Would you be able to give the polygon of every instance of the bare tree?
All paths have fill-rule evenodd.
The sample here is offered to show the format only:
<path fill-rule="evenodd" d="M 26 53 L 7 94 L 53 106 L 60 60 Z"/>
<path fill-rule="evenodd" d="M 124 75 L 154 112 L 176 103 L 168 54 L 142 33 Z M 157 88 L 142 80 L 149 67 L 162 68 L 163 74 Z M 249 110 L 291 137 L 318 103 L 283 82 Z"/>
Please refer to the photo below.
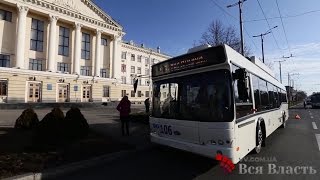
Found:
<path fill-rule="evenodd" d="M 224 26 L 222 22 L 219 20 L 214 20 L 210 25 L 207 30 L 207 31 L 203 33 L 200 42 L 202 44 L 210 44 L 211 46 L 215 46 L 223 44 L 227 44 L 228 45 L 238 52 L 241 53 L 241 41 L 234 27 L 232 26 L 227 26 L 229 27 Z M 244 48 L 245 53 L 244 51 L 245 56 L 247 56 L 251 53 L 249 49 L 246 45 Z"/>

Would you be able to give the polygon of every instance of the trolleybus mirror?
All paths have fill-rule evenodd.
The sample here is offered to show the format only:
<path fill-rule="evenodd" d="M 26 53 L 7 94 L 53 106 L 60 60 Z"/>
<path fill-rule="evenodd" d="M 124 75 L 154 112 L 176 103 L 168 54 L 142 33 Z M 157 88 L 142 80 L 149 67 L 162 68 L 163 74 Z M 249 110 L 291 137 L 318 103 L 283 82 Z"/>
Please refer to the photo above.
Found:
<path fill-rule="evenodd" d="M 239 99 L 243 101 L 243 102 L 247 102 L 247 101 L 249 98 L 247 83 L 247 74 L 245 69 L 238 69 L 234 71 L 236 72 L 234 73 L 233 74 L 233 78 L 234 80 L 238 80 L 237 84 Z"/>

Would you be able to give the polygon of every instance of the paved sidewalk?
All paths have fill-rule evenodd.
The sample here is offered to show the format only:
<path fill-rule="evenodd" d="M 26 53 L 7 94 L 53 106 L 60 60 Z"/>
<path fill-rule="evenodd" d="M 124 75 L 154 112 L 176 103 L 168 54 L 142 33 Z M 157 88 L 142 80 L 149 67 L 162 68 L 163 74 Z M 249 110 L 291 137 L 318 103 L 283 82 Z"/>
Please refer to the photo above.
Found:
<path fill-rule="evenodd" d="M 90 126 L 90 129 L 99 133 L 107 135 L 118 141 L 132 145 L 136 146 L 138 148 L 144 147 L 149 145 L 149 129 L 148 125 L 140 123 L 133 123 L 135 122 L 130 123 L 130 136 L 122 136 L 121 131 L 121 123 L 119 119 L 119 113 L 116 109 L 112 108 L 95 108 L 85 109 L 81 109 L 81 111 L 87 120 Z M 19 110 L 0 110 L 0 127 L 14 127 L 15 121 L 21 114 L 23 110 Z M 51 111 L 51 109 L 34 109 L 37 114 L 40 121 L 45 115 Z M 144 110 L 141 108 L 132 109 L 132 112 L 140 112 Z M 65 115 L 68 109 L 62 109 Z"/>

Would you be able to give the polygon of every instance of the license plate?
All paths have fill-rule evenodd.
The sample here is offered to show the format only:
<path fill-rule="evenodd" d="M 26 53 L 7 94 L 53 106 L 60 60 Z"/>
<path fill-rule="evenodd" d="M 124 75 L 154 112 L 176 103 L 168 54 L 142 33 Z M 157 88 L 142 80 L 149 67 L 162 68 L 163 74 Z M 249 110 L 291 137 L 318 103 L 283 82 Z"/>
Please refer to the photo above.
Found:
<path fill-rule="evenodd" d="M 156 131 L 160 134 L 165 135 L 173 135 L 173 133 L 172 126 L 170 125 L 154 124 L 153 123 L 153 128 L 156 129 L 158 130 Z"/>

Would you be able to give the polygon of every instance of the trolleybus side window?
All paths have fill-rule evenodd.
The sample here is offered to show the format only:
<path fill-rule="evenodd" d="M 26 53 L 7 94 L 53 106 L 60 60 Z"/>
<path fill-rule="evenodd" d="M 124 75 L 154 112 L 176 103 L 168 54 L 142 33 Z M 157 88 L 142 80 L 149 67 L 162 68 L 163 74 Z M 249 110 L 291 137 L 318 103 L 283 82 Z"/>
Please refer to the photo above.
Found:
<path fill-rule="evenodd" d="M 275 88 L 272 84 L 268 83 L 268 87 L 269 101 L 269 109 L 272 109 L 276 107 L 275 102 L 276 102 L 275 99 L 274 90 Z"/>
<path fill-rule="evenodd" d="M 254 75 L 252 75 L 252 79 L 254 95 L 255 105 L 255 109 L 258 111 L 262 111 L 275 108 L 279 108 L 281 106 L 281 102 L 286 102 L 286 94 L 279 88 L 269 83 L 262 79 L 261 79 Z"/>
<path fill-rule="evenodd" d="M 285 91 L 283 90 L 281 90 L 281 102 L 287 103 L 287 95 Z"/>
<path fill-rule="evenodd" d="M 261 79 L 259 79 L 259 87 L 261 100 L 261 104 L 260 109 L 257 109 L 261 111 L 269 109 L 269 99 L 267 82 Z"/>

